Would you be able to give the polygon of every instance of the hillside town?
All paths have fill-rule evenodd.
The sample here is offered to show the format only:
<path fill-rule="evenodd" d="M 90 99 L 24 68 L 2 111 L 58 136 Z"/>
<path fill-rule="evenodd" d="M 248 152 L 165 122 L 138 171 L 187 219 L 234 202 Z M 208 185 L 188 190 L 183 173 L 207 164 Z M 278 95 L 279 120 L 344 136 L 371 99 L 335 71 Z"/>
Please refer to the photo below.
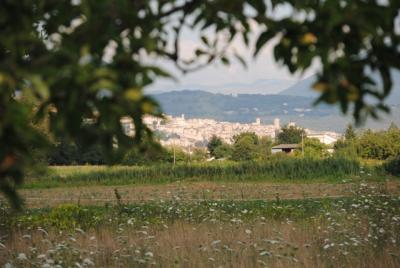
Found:
<path fill-rule="evenodd" d="M 216 135 L 230 145 L 232 142 L 232 137 L 243 132 L 253 132 L 260 137 L 267 136 L 274 140 L 281 129 L 280 118 L 275 118 L 272 124 L 266 124 L 257 117 L 253 123 L 239 123 L 219 121 L 212 119 L 202 119 L 198 118 L 188 119 L 183 114 L 179 117 L 174 117 L 166 114 L 165 118 L 147 117 L 144 120 L 145 124 L 155 132 L 158 136 L 162 145 L 169 146 L 178 146 L 184 148 L 205 147 L 212 136 Z M 335 132 L 310 130 L 311 129 L 304 129 L 308 137 L 317 139 L 324 144 L 331 145 L 337 141 L 341 135 Z M 133 135 L 134 129 L 132 122 L 129 118 L 124 118 L 121 122 L 125 132 L 129 135 Z M 296 125 L 295 122 L 291 122 L 287 125 Z"/>

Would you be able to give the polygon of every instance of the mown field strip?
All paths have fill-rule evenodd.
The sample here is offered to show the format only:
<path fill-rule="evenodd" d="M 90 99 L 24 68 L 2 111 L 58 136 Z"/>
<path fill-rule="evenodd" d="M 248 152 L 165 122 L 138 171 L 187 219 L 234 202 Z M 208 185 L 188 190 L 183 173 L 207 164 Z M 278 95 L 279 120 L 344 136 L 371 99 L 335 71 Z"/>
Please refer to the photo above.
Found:
<path fill-rule="evenodd" d="M 329 184 L 325 183 L 291 184 L 253 183 L 231 183 L 225 184 L 205 182 L 201 183 L 176 183 L 164 185 L 128 186 L 100 186 L 27 190 L 21 190 L 22 195 L 26 201 L 27 207 L 50 207 L 65 203 L 78 203 L 84 205 L 115 203 L 116 201 L 115 189 L 121 197 L 121 201 L 125 203 L 136 202 L 147 202 L 163 200 L 168 201 L 172 200 L 192 202 L 202 200 L 273 200 L 280 199 L 291 200 L 309 198 L 336 198 L 350 196 L 356 184 L 352 183 L 340 184 Z M 367 184 L 384 189 L 388 194 L 395 195 L 400 194 L 400 181 L 388 181 L 383 183 L 377 183 L 371 182 Z"/>
<path fill-rule="evenodd" d="M 120 201 L 127 202 L 139 202 L 156 201 L 160 202 L 161 201 L 177 201 L 192 202 L 215 201 L 242 201 L 247 202 L 245 201 L 252 202 L 270 200 L 275 200 L 271 198 L 269 199 L 247 199 L 249 198 L 243 199 L 189 199 L 181 199 L 159 200 L 151 200 L 135 199 L 129 198 L 131 199 L 124 199 Z M 33 201 L 75 201 L 75 202 L 79 201 L 83 201 L 87 200 L 95 202 L 96 201 L 110 202 L 114 202 L 118 201 L 116 199 L 100 198 L 97 199 L 83 198 L 79 200 L 73 200 L 66 198 L 56 198 L 48 199 L 38 198 L 30 197 L 32 198 L 27 198 L 24 200 L 28 201 L 32 200 Z M 322 198 L 342 198 L 347 196 L 341 195 L 337 195 L 335 196 L 325 196 Z M 279 199 L 282 200 L 298 200 L 298 198 L 285 198 L 283 199 Z M 304 199 L 319 199 L 323 197 L 321 197 L 308 197 Z"/>

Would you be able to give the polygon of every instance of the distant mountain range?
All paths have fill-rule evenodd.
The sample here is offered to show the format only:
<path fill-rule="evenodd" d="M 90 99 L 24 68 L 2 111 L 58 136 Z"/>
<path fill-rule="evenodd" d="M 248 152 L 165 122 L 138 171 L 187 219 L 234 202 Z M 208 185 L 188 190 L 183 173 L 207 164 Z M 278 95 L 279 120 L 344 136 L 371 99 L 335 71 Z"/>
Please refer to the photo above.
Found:
<path fill-rule="evenodd" d="M 316 107 L 311 107 L 310 104 L 313 99 L 305 97 L 281 95 L 242 94 L 234 95 L 215 94 L 203 91 L 185 90 L 181 91 L 174 91 L 153 95 L 160 103 L 167 114 L 176 115 L 184 114 L 189 117 L 208 117 L 220 120 L 244 122 L 252 121 L 257 117 L 288 115 L 303 116 L 307 115 L 314 116 L 321 116 L 333 114 L 333 108 L 329 106 L 323 105 Z"/>
<path fill-rule="evenodd" d="M 234 90 L 228 90 L 231 94 L 212 93 L 211 90 L 180 90 L 155 93 L 151 94 L 159 101 L 165 113 L 175 116 L 179 116 L 184 113 L 187 118 L 211 118 L 222 121 L 241 122 L 253 122 L 258 116 L 264 124 L 270 124 L 276 116 L 281 119 L 283 123 L 293 121 L 305 127 L 321 130 L 343 131 L 347 124 L 351 122 L 351 117 L 341 115 L 337 106 L 330 106 L 322 104 L 314 107 L 312 104 L 318 95 L 311 87 L 315 80 L 315 76 L 311 76 L 283 90 L 278 94 L 236 94 Z M 394 82 L 394 86 L 393 91 L 389 98 L 387 103 L 391 105 L 392 113 L 390 116 L 384 116 L 386 120 L 378 121 L 369 120 L 364 127 L 373 128 L 386 128 L 392 121 L 400 126 L 400 71 L 393 74 Z M 253 91 L 260 92 L 265 85 L 265 92 L 272 92 L 267 86 L 275 84 L 270 80 L 260 81 L 253 83 Z M 248 84 L 231 84 L 232 88 L 240 89 L 239 85 L 244 86 Z M 216 92 L 225 88 L 229 88 L 229 84 L 220 87 Z M 276 85 L 282 85 L 282 80 L 276 80 Z M 236 92 L 244 92 L 240 90 Z"/>
<path fill-rule="evenodd" d="M 312 90 L 312 86 L 316 80 L 316 75 L 314 75 L 302 80 L 286 89 L 278 93 L 282 95 L 299 96 L 312 98 L 316 98 L 318 95 L 317 91 Z M 400 71 L 393 71 L 392 74 L 393 83 L 393 87 L 391 93 L 388 97 L 387 103 L 391 105 L 400 105 Z M 379 81 L 375 74 L 374 78 Z"/>
<path fill-rule="evenodd" d="M 295 84 L 296 82 L 295 80 L 275 79 L 262 79 L 254 82 L 248 83 L 227 83 L 215 85 L 197 84 L 187 84 L 182 86 L 174 84 L 159 85 L 153 88 L 149 93 L 152 94 L 157 94 L 165 92 L 174 91 L 188 90 L 193 91 L 199 90 L 208 92 L 212 93 L 216 93 L 228 95 L 235 94 L 277 94 L 283 90 Z"/>
<path fill-rule="evenodd" d="M 316 80 L 316 75 L 314 75 L 302 80 L 295 84 L 280 92 L 278 93 L 282 95 L 297 96 L 312 98 L 316 98 L 318 95 L 318 93 L 312 89 L 312 86 Z"/>

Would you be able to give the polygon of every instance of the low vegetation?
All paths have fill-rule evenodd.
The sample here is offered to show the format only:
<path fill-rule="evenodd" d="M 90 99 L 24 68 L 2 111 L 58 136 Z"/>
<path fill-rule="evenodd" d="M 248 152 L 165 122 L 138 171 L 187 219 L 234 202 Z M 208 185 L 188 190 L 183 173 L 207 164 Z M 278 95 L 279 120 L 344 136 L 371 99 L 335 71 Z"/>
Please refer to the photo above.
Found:
<path fill-rule="evenodd" d="M 337 154 L 344 154 L 365 159 L 382 160 L 386 160 L 400 156 L 400 130 L 394 123 L 386 130 L 375 131 L 369 130 L 363 131 L 357 134 L 354 129 L 350 126 L 346 130 L 344 139 L 339 140 L 335 145 L 335 150 Z"/>
<path fill-rule="evenodd" d="M 0 263 L 8 267 L 35 266 L 46 267 L 68 266 L 83 267 L 115 267 L 128 266 L 147 267 L 152 266 L 223 267 L 329 267 L 336 266 L 339 261 L 342 266 L 357 267 L 395 267 L 400 265 L 400 199 L 387 194 L 384 187 L 370 187 L 362 182 L 355 190 L 352 197 L 336 199 L 307 199 L 287 201 L 277 198 L 272 201 L 220 201 L 208 200 L 193 202 L 172 201 L 168 202 L 157 201 L 140 204 L 124 204 L 116 191 L 117 204 L 98 207 L 67 204 L 51 209 L 28 210 L 21 214 L 10 214 L 9 210 L 3 207 L 0 211 Z"/>
<path fill-rule="evenodd" d="M 388 161 L 384 163 L 384 167 L 386 171 L 392 175 L 396 176 L 400 176 L 400 154 L 399 156 L 389 159 Z"/>
<path fill-rule="evenodd" d="M 229 162 L 221 162 L 182 164 L 178 164 L 174 166 L 170 164 L 151 166 L 120 167 L 107 168 L 103 167 L 97 168 L 88 166 L 79 168 L 73 167 L 62 167 L 52 168 L 48 174 L 44 175 L 37 175 L 26 180 L 23 188 L 43 188 L 65 186 L 100 185 L 150 184 L 153 183 L 165 183 L 179 181 L 219 181 L 223 182 L 242 181 L 297 181 L 301 182 L 317 180 L 322 181 L 337 181 L 357 175 L 360 169 L 360 165 L 358 161 L 341 158 L 332 158 L 320 159 L 284 157 L 282 158 L 274 157 L 267 161 Z"/>

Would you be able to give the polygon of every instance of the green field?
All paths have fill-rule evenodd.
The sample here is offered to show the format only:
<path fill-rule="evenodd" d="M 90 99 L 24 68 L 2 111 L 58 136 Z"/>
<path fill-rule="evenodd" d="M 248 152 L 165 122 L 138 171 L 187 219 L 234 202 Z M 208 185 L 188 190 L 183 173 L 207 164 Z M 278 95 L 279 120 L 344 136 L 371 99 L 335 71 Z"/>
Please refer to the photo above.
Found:
<path fill-rule="evenodd" d="M 289 201 L 277 199 L 269 201 L 257 200 L 225 201 L 206 200 L 195 202 L 169 201 L 168 202 L 156 201 L 141 203 L 125 203 L 116 196 L 116 205 L 92 206 L 85 206 L 66 204 L 50 209 L 30 209 L 21 214 L 12 214 L 5 208 L 1 209 L 0 248 L 0 263 L 20 267 L 42 267 L 49 263 L 67 267 L 217 267 L 335 267 L 339 260 L 343 266 L 354 267 L 398 267 L 400 263 L 400 201 L 398 197 L 388 195 L 383 188 L 371 187 L 366 184 L 360 184 L 352 197 L 342 198 L 302 199 Z"/>
<path fill-rule="evenodd" d="M 47 173 L 43 174 L 30 176 L 26 181 L 23 187 L 27 189 L 32 188 L 46 188 L 76 186 L 145 184 L 158 184 L 175 182 L 180 181 L 205 181 L 224 182 L 259 181 L 282 182 L 340 182 L 347 179 L 359 176 L 361 169 L 359 162 L 351 160 L 331 158 L 323 159 L 309 159 L 290 158 L 261 162 L 219 162 L 205 163 L 179 164 L 175 166 L 168 164 L 149 166 L 132 167 L 124 166 L 109 167 L 81 166 L 51 167 Z M 373 168 L 366 168 L 362 171 L 368 174 L 373 172 Z"/>
<path fill-rule="evenodd" d="M 117 166 L 113 167 L 89 166 L 51 167 L 45 174 L 31 173 L 20 193 L 26 201 L 26 210 L 14 213 L 0 198 L 0 267 L 336 267 L 339 262 L 344 267 L 398 267 L 400 263 L 400 183 L 397 178 L 384 173 L 379 163 L 364 163 L 334 158 L 322 159 L 303 159 L 289 158 L 266 162 L 219 162 L 196 164 L 165 165 L 138 167 Z"/>

